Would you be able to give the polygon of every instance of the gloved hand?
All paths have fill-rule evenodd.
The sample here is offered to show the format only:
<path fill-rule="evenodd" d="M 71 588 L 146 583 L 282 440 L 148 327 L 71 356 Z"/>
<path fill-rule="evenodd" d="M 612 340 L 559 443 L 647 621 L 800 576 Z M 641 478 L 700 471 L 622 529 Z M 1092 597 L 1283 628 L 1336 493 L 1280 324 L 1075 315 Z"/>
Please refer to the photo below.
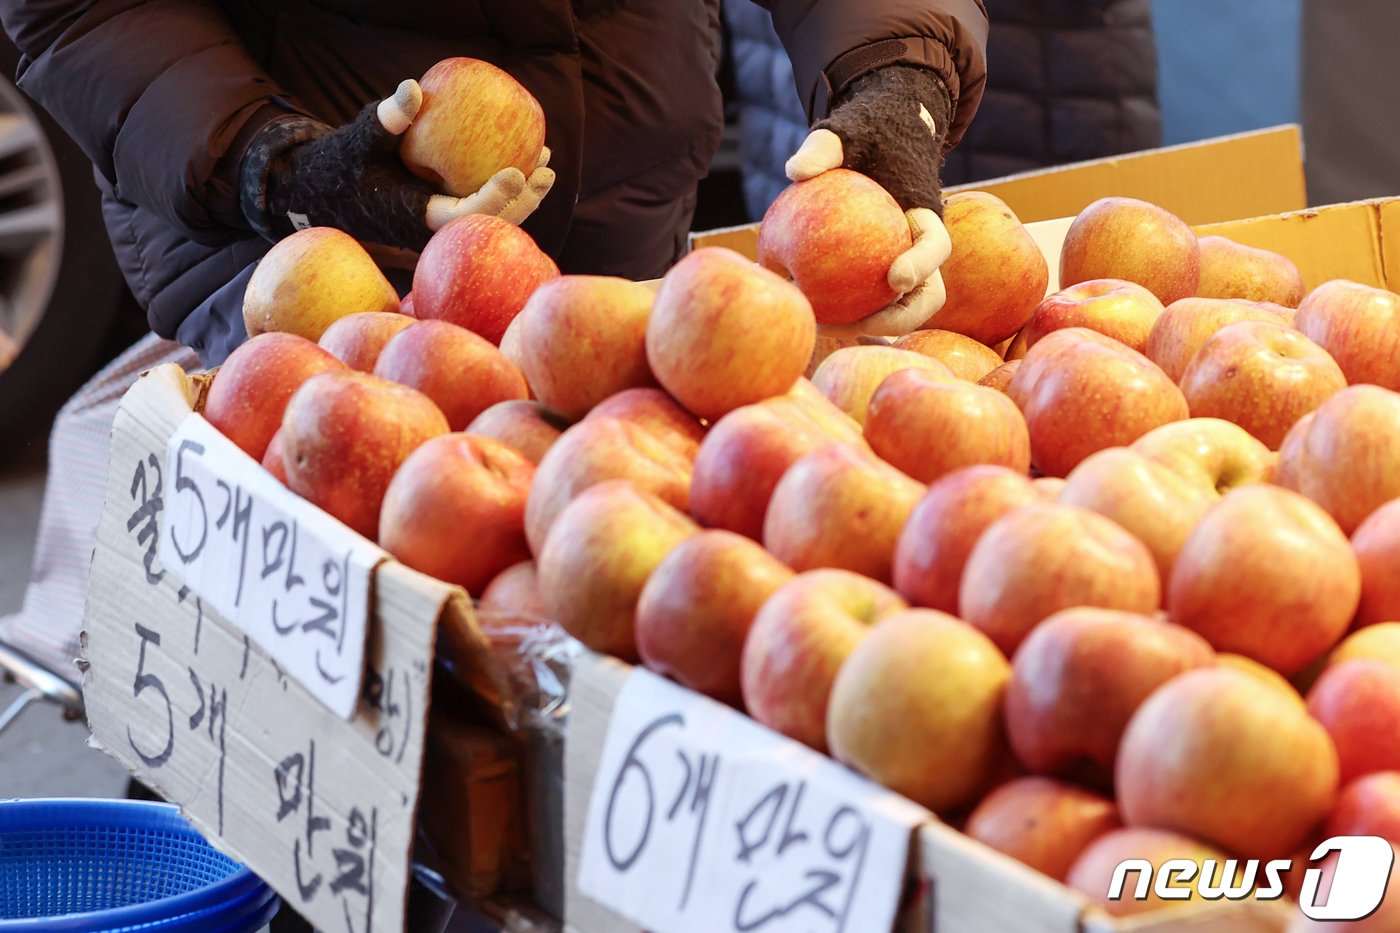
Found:
<path fill-rule="evenodd" d="M 554 182 L 555 174 L 547 165 L 550 153 L 546 147 L 529 177 L 513 166 L 499 171 L 475 194 L 460 199 L 437 192 L 430 183 L 410 173 L 398 157 L 399 139 L 422 107 L 422 92 L 416 80 L 405 80 L 391 97 L 365 107 L 355 120 L 337 129 L 306 117 L 290 116 L 270 122 L 251 140 L 240 169 L 240 206 L 250 225 L 266 239 L 276 240 L 307 226 L 334 226 L 365 242 L 421 251 L 433 231 L 466 214 L 489 214 L 519 225 L 535 210 Z"/>
<path fill-rule="evenodd" d="M 786 165 L 786 174 L 797 182 L 842 166 L 863 173 L 883 186 L 906 213 L 914 243 L 892 263 L 887 280 L 900 297 L 888 307 L 855 324 L 822 326 L 822 334 L 843 339 L 900 336 L 916 329 L 943 306 L 946 295 L 939 268 L 951 253 L 951 243 L 941 219 L 942 204 L 939 171 L 951 115 L 951 99 L 941 79 L 932 70 L 892 64 L 855 80 L 839 95 L 829 116 L 818 123 Z"/>

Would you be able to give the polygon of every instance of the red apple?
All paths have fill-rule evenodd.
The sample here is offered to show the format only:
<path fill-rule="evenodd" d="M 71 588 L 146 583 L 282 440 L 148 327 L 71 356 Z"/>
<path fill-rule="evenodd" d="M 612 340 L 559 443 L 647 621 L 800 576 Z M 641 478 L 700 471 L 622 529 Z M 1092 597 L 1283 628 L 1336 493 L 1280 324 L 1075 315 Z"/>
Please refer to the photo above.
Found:
<path fill-rule="evenodd" d="M 273 332 L 252 337 L 233 351 L 218 370 L 208 391 L 202 413 L 211 425 L 254 459 L 262 460 L 271 440 L 280 427 L 288 401 L 303 383 L 315 374 L 345 369 L 337 359 L 309 340 L 290 334 Z"/>
<path fill-rule="evenodd" d="M 957 378 L 973 382 L 979 381 L 1004 363 L 1002 358 L 991 348 L 970 337 L 953 331 L 941 330 L 917 330 L 906 335 L 892 343 L 895 348 L 919 353 L 937 360 L 945 365 Z"/>
<path fill-rule="evenodd" d="M 467 433 L 496 439 L 519 452 L 532 463 L 538 464 L 552 444 L 559 438 L 569 425 L 550 414 L 539 402 L 513 399 L 495 403 L 478 414 L 465 429 Z"/>
<path fill-rule="evenodd" d="M 1376 835 L 1395 843 L 1400 843 L 1400 771 L 1384 771 L 1369 774 L 1352 781 L 1344 787 L 1324 829 L 1324 834 L 1327 838 L 1349 835 Z"/>
<path fill-rule="evenodd" d="M 964 382 L 948 382 L 945 378 L 919 370 L 900 370 L 884 380 L 870 399 L 863 434 L 873 450 L 886 461 L 921 482 L 930 482 L 960 467 L 982 464 L 1002 465 L 1024 474 L 1030 467 L 1030 441 L 1025 421 L 1016 405 L 1002 392 Z"/>
<path fill-rule="evenodd" d="M 421 320 L 442 320 L 465 327 L 494 344 L 500 343 L 510 322 L 521 312 L 531 294 L 542 284 L 559 276 L 558 267 L 521 228 L 489 215 L 470 214 L 449 223 L 434 234 L 422 252 L 414 273 L 415 315 Z"/>
<path fill-rule="evenodd" d="M 831 688 L 827 713 L 827 737 L 833 756 L 881 784 L 940 814 L 970 804 L 994 777 L 1005 750 L 1000 710 L 1010 670 L 1006 659 L 983 634 L 948 614 L 924 608 L 895 613 L 879 620 L 843 662 Z"/>
<path fill-rule="evenodd" d="M 379 355 L 374 375 L 417 389 L 432 399 L 444 413 L 454 431 L 462 431 L 482 412 L 501 401 L 526 399 L 528 393 L 525 381 L 519 370 L 490 342 L 466 329 L 440 320 L 417 321 L 390 339 Z"/>
<path fill-rule="evenodd" d="M 281 483 L 285 486 L 287 482 L 285 464 L 281 442 L 280 427 L 268 444 L 260 464 Z"/>
<path fill-rule="evenodd" d="M 992 388 L 1004 393 L 1008 392 L 1010 383 L 1021 363 L 1020 359 L 1005 362 L 980 379 L 978 384 L 982 386 Z"/>
<path fill-rule="evenodd" d="M 648 668 L 671 677 L 687 687 L 733 705 L 741 703 L 740 665 L 744 642 L 754 618 L 763 603 L 795 574 L 752 540 L 725 530 L 704 531 L 682 542 L 660 562 L 642 590 L 635 619 L 638 652 Z"/>
<path fill-rule="evenodd" d="M 1195 881 L 1182 883 L 1177 875 L 1167 887 L 1189 892 L 1186 897 L 1162 898 L 1153 879 L 1148 879 L 1146 886 L 1147 896 L 1140 900 L 1132 896 L 1139 879 L 1139 872 L 1128 872 L 1123 885 L 1123 896 L 1112 900 L 1108 896 L 1118 865 L 1127 860 L 1145 860 L 1155 868 L 1171 860 L 1185 860 L 1195 863 L 1202 872 L 1207 862 L 1214 862 L 1217 867 L 1211 880 L 1219 885 L 1228 855 L 1189 836 L 1157 829 L 1126 828 L 1109 831 L 1089 844 L 1069 870 L 1066 881 L 1069 887 L 1091 899 L 1096 906 L 1118 917 L 1169 910 L 1182 911 L 1201 908 L 1195 892 Z"/>
<path fill-rule="evenodd" d="M 614 480 L 588 487 L 560 513 L 536 561 L 541 593 L 550 617 L 589 648 L 634 663 L 639 659 L 634 624 L 637 604 L 647 579 L 668 553 L 700 529 L 684 515 L 661 499 L 622 480 Z"/>
<path fill-rule="evenodd" d="M 912 246 L 912 233 L 902 210 L 889 193 L 868 177 L 847 169 L 836 169 L 788 186 L 767 209 L 760 227 L 756 253 L 761 266 L 792 279 L 810 301 L 818 324 L 851 324 L 881 310 L 899 296 L 888 284 L 888 272 L 897 257 Z"/>
<path fill-rule="evenodd" d="M 466 434 L 450 434 L 425 442 L 404 461 L 387 488 L 379 520 L 379 544 L 407 566 L 466 589 L 469 594 L 478 594 L 499 572 L 530 557 L 524 534 L 524 509 L 534 471 L 534 464 L 509 447 L 493 439 Z"/>
<path fill-rule="evenodd" d="M 1356 530 L 1352 536 L 1352 545 L 1361 570 L 1362 592 L 1355 622 L 1359 625 L 1366 626 L 1389 621 L 1400 621 L 1400 497 L 1375 510 Z"/>
<path fill-rule="evenodd" d="M 1305 292 L 1303 280 L 1295 262 L 1278 253 L 1241 244 L 1222 236 L 1199 237 L 1200 279 L 1196 294 L 1207 298 L 1236 299 L 1275 303 L 1291 308 L 1297 307 Z"/>
<path fill-rule="evenodd" d="M 1381 622 L 1364 627 L 1354 632 L 1341 641 L 1328 656 L 1326 664 L 1330 666 L 1352 659 L 1369 659 L 1381 661 L 1400 669 L 1400 622 Z"/>
<path fill-rule="evenodd" d="M 528 629 L 549 622 L 548 610 L 540 592 L 536 563 L 527 560 L 507 568 L 495 576 L 481 593 L 475 615 L 484 630 L 495 640 L 509 638 L 506 634 L 512 630 Z M 518 645 L 518 636 L 513 644 Z"/>
<path fill-rule="evenodd" d="M 919 353 L 886 346 L 862 345 L 841 348 L 826 358 L 812 375 L 812 383 L 838 408 L 863 425 L 870 399 L 887 377 L 902 370 L 919 369 L 950 382 L 957 381 L 951 370 L 941 362 Z"/>
<path fill-rule="evenodd" d="M 1065 881 L 1074 862 L 1089 844 L 1106 833 L 1122 827 L 1113 801 L 1093 792 L 1044 777 L 1024 777 L 1003 785 L 984 798 L 970 816 L 965 827 L 967 835 L 1061 882 Z"/>
<path fill-rule="evenodd" d="M 1009 657 L 1036 626 L 1059 610 L 1079 606 L 1093 606 L 1142 613 L 1153 613 L 1160 603 L 1160 585 L 1153 558 L 1144 545 L 1112 521 L 1092 512 L 1066 505 L 1038 502 L 1014 508 L 991 524 L 974 545 L 966 563 L 959 591 L 960 616 L 985 632 Z"/>
<path fill-rule="evenodd" d="M 923 494 L 926 487 L 866 452 L 849 445 L 828 444 L 801 458 L 788 469 L 773 491 L 764 522 L 763 545 L 781 561 L 799 572 L 826 567 L 849 570 L 889 583 L 896 541 L 915 504 Z"/>
<path fill-rule="evenodd" d="M 1215 653 L 1203 639 L 1188 630 L 1135 613 L 1080 607 L 1058 611 L 1035 628 L 1016 651 L 1006 705 L 1006 720 L 1012 749 L 1020 762 L 1033 772 L 1061 776 L 1101 786 L 1111 785 L 1114 764 L 1123 733 L 1136 710 L 1154 690 L 1186 670 L 1214 665 Z"/>
<path fill-rule="evenodd" d="M 381 351 L 391 338 L 414 322 L 413 318 L 403 313 L 385 312 L 363 312 L 338 319 L 327 328 L 318 342 L 321 347 L 353 370 L 372 373 Z"/>
<path fill-rule="evenodd" d="M 537 99 L 508 73 L 487 62 L 465 57 L 453 57 L 437 62 L 421 77 L 422 106 L 400 141 L 399 155 L 409 170 L 433 183 L 434 187 L 459 198 L 474 195 L 498 171 L 512 166 L 528 177 L 537 164 L 545 139 L 545 116 Z"/>
<path fill-rule="evenodd" d="M 741 681 L 744 704 L 754 720 L 823 752 L 827 746 L 827 708 L 831 688 L 840 667 L 857 644 L 867 635 L 869 628 L 891 614 L 908 607 L 896 593 L 873 580 L 844 570 L 817 570 L 799 574 L 774 593 L 757 612 L 745 643 L 741 661 Z"/>
<path fill-rule="evenodd" d="M 413 451 L 428 440 L 449 432 L 448 422 L 432 400 L 416 390 L 366 374 L 341 369 L 311 377 L 297 390 L 286 407 L 280 431 L 288 488 L 371 540 L 378 533 L 381 504 L 394 473 Z"/>
<path fill-rule="evenodd" d="M 1143 353 L 1178 383 L 1192 358 L 1204 343 L 1225 326 L 1242 321 L 1260 321 L 1287 324 L 1282 314 L 1286 309 L 1281 306 L 1260 302 L 1218 298 L 1188 297 L 1172 302 L 1153 324 Z"/>
<path fill-rule="evenodd" d="M 1187 403 L 1176 385 L 1147 358 L 1111 338 L 1085 328 L 1070 328 L 1046 334 L 1030 351 L 1008 386 L 1008 394 L 1023 412 L 1030 432 L 1033 464 L 1046 475 L 1064 476 L 1095 450 L 1128 445 L 1155 427 L 1188 417 Z"/>
<path fill-rule="evenodd" d="M 619 418 L 644 427 L 679 453 L 693 461 L 705 436 L 705 429 L 696 418 L 662 390 L 654 388 L 633 388 L 622 391 L 603 400 L 590 411 L 587 418 Z"/>
<path fill-rule="evenodd" d="M 1317 287 L 1302 300 L 1293 325 L 1331 354 L 1351 384 L 1369 383 L 1393 390 L 1400 390 L 1400 294 L 1345 280 L 1332 280 Z"/>
<path fill-rule="evenodd" d="M 316 342 L 336 319 L 360 312 L 398 312 L 398 294 L 363 247 L 347 233 L 333 227 L 311 227 L 297 231 L 277 242 L 259 261 L 245 289 L 242 309 L 245 330 L 251 337 L 268 332 L 286 332 Z"/>
<path fill-rule="evenodd" d="M 1196 293 L 1200 274 L 1199 246 L 1196 236 L 1182 220 L 1157 205 L 1128 197 L 1106 197 L 1090 203 L 1074 220 L 1066 235 L 1061 251 L 1059 283 L 1062 288 L 1090 280 L 1108 278 L 1124 279 L 1144 286 L 1165 305 Z"/>
<path fill-rule="evenodd" d="M 1117 279 L 1094 279 L 1066 287 L 1043 299 L 1022 331 L 1027 350 L 1046 334 L 1056 330 L 1072 327 L 1084 327 L 1106 335 L 1141 353 L 1145 351 L 1150 332 L 1164 309 L 1153 293 L 1141 285 Z"/>
<path fill-rule="evenodd" d="M 568 275 L 543 283 L 530 297 L 518 319 L 521 360 L 520 367 L 535 397 L 554 413 L 567 420 L 577 420 L 604 399 L 628 388 L 656 385 L 647 362 L 645 339 L 653 295 L 649 287 L 617 277 Z"/>
<path fill-rule="evenodd" d="M 1357 658 L 1328 666 L 1307 694 L 1308 711 L 1325 728 L 1335 744 L 1339 758 L 1341 779 L 1344 785 L 1359 777 L 1376 772 L 1400 770 L 1400 670 L 1381 660 Z"/>

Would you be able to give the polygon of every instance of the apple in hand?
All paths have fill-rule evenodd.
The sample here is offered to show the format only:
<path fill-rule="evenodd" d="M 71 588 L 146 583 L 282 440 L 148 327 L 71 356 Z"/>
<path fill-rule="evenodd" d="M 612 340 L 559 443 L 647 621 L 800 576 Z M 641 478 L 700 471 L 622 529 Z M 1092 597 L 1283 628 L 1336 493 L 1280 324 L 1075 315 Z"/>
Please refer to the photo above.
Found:
<path fill-rule="evenodd" d="M 1375 510 L 1353 533 L 1351 540 L 1361 571 L 1361 597 L 1355 620 L 1357 626 L 1371 626 L 1386 622 L 1400 623 L 1400 497 Z"/>
<path fill-rule="evenodd" d="M 958 381 L 949 368 L 937 360 L 919 353 L 887 346 L 862 345 L 841 348 L 826 358 L 812 375 L 812 383 L 838 408 L 863 425 L 870 400 L 887 377 L 902 370 L 918 369 L 950 382 Z"/>
<path fill-rule="evenodd" d="M 1299 305 L 1294 324 L 1299 330 L 1326 350 L 1337 362 L 1350 384 L 1369 383 L 1400 392 L 1400 294 L 1346 280 L 1332 280 L 1317 287 L 1305 297 Z"/>
<path fill-rule="evenodd" d="M 653 495 L 622 479 L 594 485 L 581 493 L 559 515 L 538 555 L 537 566 L 541 595 L 551 618 L 590 649 L 634 663 L 639 659 L 634 622 L 638 601 L 647 579 L 670 551 L 700 530 L 687 516 Z"/>
<path fill-rule="evenodd" d="M 521 454 L 532 463 L 538 464 L 550 447 L 569 425 L 550 414 L 539 402 L 519 399 L 511 399 L 491 405 L 475 417 L 466 428 L 466 432 L 474 435 L 493 438 L 504 443 Z"/>
<path fill-rule="evenodd" d="M 1140 899 L 1131 896 L 1139 877 L 1139 872 L 1128 873 L 1124 883 L 1124 896 L 1110 900 L 1108 895 L 1118 864 L 1130 859 L 1144 859 L 1156 868 L 1171 860 L 1184 860 L 1196 863 L 1200 872 L 1208 860 L 1217 866 L 1213 882 L 1220 885 L 1228 854 L 1188 836 L 1159 829 L 1139 828 L 1124 828 L 1110 831 L 1090 843 L 1070 868 L 1066 881 L 1069 887 L 1092 900 L 1094 905 L 1117 917 L 1169 910 L 1200 910 L 1200 904 L 1195 891 L 1196 879 L 1185 883 L 1177 881 L 1167 887 L 1188 892 L 1188 896 L 1164 898 L 1157 892 L 1155 881 L 1149 880 L 1146 898 Z"/>
<path fill-rule="evenodd" d="M 842 664 L 831 688 L 827 713 L 827 734 L 832 756 L 883 785 L 940 814 L 970 804 L 990 782 L 1005 752 L 1001 707 L 1010 671 L 1006 659 L 984 635 L 955 617 L 930 609 L 911 609 L 882 618 L 856 646 Z"/>
<path fill-rule="evenodd" d="M 865 438 L 877 455 L 915 479 L 926 483 L 961 467 L 982 464 L 1002 465 L 1024 474 L 1030 467 L 1030 441 L 1026 423 L 1018 408 L 1006 395 L 995 390 L 961 381 L 952 382 L 920 370 L 901 370 L 884 380 L 869 401 L 864 428 Z"/>
<path fill-rule="evenodd" d="M 1021 862 L 1060 882 L 1065 881 L 1074 862 L 1089 844 L 1104 834 L 1122 827 L 1113 801 L 1094 792 L 1045 777 L 1032 776 L 1016 779 L 999 787 L 983 799 L 969 817 L 965 829 L 968 836 Z"/>
<path fill-rule="evenodd" d="M 1010 384 L 1022 361 L 1018 360 L 1010 360 L 1000 365 L 979 380 L 977 384 L 1008 394 Z"/>
<path fill-rule="evenodd" d="M 504 168 L 514 167 L 528 177 L 535 167 L 545 143 L 545 117 L 539 102 L 510 74 L 487 62 L 465 57 L 451 57 L 438 62 L 423 75 L 419 83 L 423 93 L 422 106 L 400 141 L 399 154 L 408 169 L 454 197 L 467 197 L 478 192 L 492 176 Z"/>
<path fill-rule="evenodd" d="M 419 446 L 399 467 L 385 493 L 379 524 L 379 544 L 406 565 L 464 589 L 475 596 L 501 571 L 530 557 L 524 534 L 524 509 L 535 467 L 531 462 L 501 442 L 460 432 L 435 438 Z"/>
<path fill-rule="evenodd" d="M 286 407 L 280 433 L 288 487 L 368 539 L 374 539 L 378 532 L 381 504 L 391 480 L 403 461 L 423 443 L 450 430 L 445 416 L 428 397 L 413 389 L 366 374 L 343 369 L 314 375 L 297 390 Z"/>
<path fill-rule="evenodd" d="M 757 611 L 772 594 L 794 577 L 794 573 L 752 540 L 725 530 L 705 530 L 683 541 L 663 559 L 646 582 L 639 600 L 635 624 L 638 651 L 646 666 L 694 690 L 735 706 L 741 703 L 740 665 L 744 643 Z"/>
<path fill-rule="evenodd" d="M 957 378 L 977 383 L 1004 362 L 996 351 L 972 338 L 953 331 L 943 330 L 916 330 L 902 337 L 891 344 L 896 348 L 919 353 L 937 360 L 945 365 Z"/>
<path fill-rule="evenodd" d="M 945 475 L 933 483 L 914 508 L 896 543 L 893 570 L 894 587 L 913 604 L 954 614 L 958 613 L 958 593 L 968 555 L 987 527 L 1014 508 L 1041 500 L 1033 484 L 1025 475 L 1000 466 L 984 465 L 967 467 Z"/>
<path fill-rule="evenodd" d="M 1330 812 L 1339 788 L 1338 754 L 1326 731 L 1302 707 L 1249 675 L 1223 666 L 1185 672 L 1158 689 L 1136 710 L 1124 733 L 1116 765 L 1116 790 L 1121 813 L 1127 825 L 1151 827 L 1191 834 L 1246 858 L 1276 858 L 1291 854 Z"/>
<path fill-rule="evenodd" d="M 738 407 L 786 393 L 805 372 L 815 344 L 815 320 L 810 302 L 796 286 L 728 249 L 713 247 L 695 250 L 667 271 L 655 296 L 647 328 L 646 347 L 649 364 L 660 385 L 698 417 L 713 420 Z"/>
<path fill-rule="evenodd" d="M 821 751 L 826 751 L 828 700 L 836 674 L 852 650 L 880 620 L 908 607 L 896 593 L 878 582 L 850 571 L 825 569 L 801 573 L 778 589 L 760 608 L 746 637 L 741 660 L 741 684 L 744 704 L 752 718 L 766 726 Z"/>
<path fill-rule="evenodd" d="M 385 312 L 362 312 L 341 318 L 332 323 L 320 337 L 318 344 L 329 353 L 350 368 L 358 371 L 372 373 L 381 351 L 391 338 L 414 322 L 413 318 L 403 313 Z"/>
<path fill-rule="evenodd" d="M 1261 321 L 1243 321 L 1225 326 L 1202 344 L 1181 377 L 1180 385 L 1193 417 L 1218 417 L 1239 424 L 1271 449 L 1278 449 L 1289 429 L 1303 416 L 1346 386 L 1346 381 L 1335 361 L 1321 348 L 1297 331 L 1280 323 Z"/>
<path fill-rule="evenodd" d="M 1287 257 L 1275 252 L 1248 246 L 1218 235 L 1199 237 L 1200 277 L 1196 295 L 1207 298 L 1234 299 L 1274 303 L 1295 309 L 1304 296 L 1305 289 L 1302 277 L 1295 263 Z"/>
<path fill-rule="evenodd" d="M 1266 303 L 1231 299 L 1188 297 L 1171 303 L 1152 326 L 1143 352 L 1175 381 L 1179 382 L 1187 367 L 1202 345 L 1224 326 L 1243 321 L 1260 321 L 1287 324 L 1281 312 L 1288 310 L 1280 306 Z"/>
<path fill-rule="evenodd" d="M 1016 651 L 1005 710 L 1009 739 L 1017 759 L 1032 772 L 1061 776 L 1099 786 L 1111 786 L 1114 764 L 1123 732 L 1136 710 L 1155 689 L 1187 670 L 1214 665 L 1215 653 L 1203 639 L 1186 629 L 1134 613 L 1079 606 L 1057 612 L 1036 627 Z"/>
<path fill-rule="evenodd" d="M 1145 546 L 1117 524 L 1091 511 L 1060 504 L 1037 502 L 1013 509 L 991 524 L 974 545 L 965 566 L 959 592 L 959 615 L 988 635 L 1009 657 L 1040 622 L 1062 609 L 1080 606 L 1093 606 L 1147 614 L 1158 610 L 1161 593 L 1155 562 Z"/>
<path fill-rule="evenodd" d="M 323 372 L 343 370 L 344 366 L 333 356 L 309 340 L 290 334 L 273 332 L 252 337 L 232 352 L 216 373 L 208 391 L 202 414 L 211 425 L 251 457 L 262 461 L 272 439 L 280 428 L 286 406 L 294 393 L 308 378 Z"/>
<path fill-rule="evenodd" d="M 1145 201 L 1124 197 L 1106 197 L 1093 202 L 1077 215 L 1066 234 L 1061 253 L 1059 283 L 1063 288 L 1093 279 L 1123 279 L 1146 287 L 1164 305 L 1196 293 L 1200 274 L 1198 238 L 1183 221 L 1163 208 Z"/>
<path fill-rule="evenodd" d="M 914 243 L 909 224 L 895 199 L 877 183 L 859 172 L 838 168 L 788 186 L 771 204 L 761 222 L 757 246 L 758 262 L 765 268 L 789 279 L 809 298 L 818 324 L 853 324 L 881 310 L 900 296 L 887 283 L 891 264 Z"/>
<path fill-rule="evenodd" d="M 1022 328 L 1047 290 L 1049 271 L 1042 251 L 1011 209 L 1000 199 L 990 193 L 972 191 L 950 195 L 944 202 L 943 220 L 952 244 L 951 254 L 940 268 L 946 291 L 945 303 L 923 326 L 964 334 L 990 346 L 1010 337 Z"/>
<path fill-rule="evenodd" d="M 507 328 L 539 286 L 561 275 L 555 262 L 539 248 L 529 234 L 509 222 L 485 214 L 470 214 L 450 222 L 434 234 L 421 254 L 414 271 L 413 284 L 416 317 L 421 320 L 443 320 L 470 330 L 499 346 Z"/>
<path fill-rule="evenodd" d="M 243 318 L 246 331 L 251 337 L 267 332 L 287 332 L 316 342 L 337 319 L 360 312 L 398 312 L 398 294 L 363 247 L 347 233 L 331 227 L 313 227 L 297 231 L 276 243 L 257 264 L 244 292 Z"/>
<path fill-rule="evenodd" d="M 773 491 L 764 522 L 763 544 L 776 558 L 797 571 L 830 568 L 850 570 L 886 583 L 891 577 L 893 556 L 898 535 L 926 487 L 867 452 L 849 445 L 827 444 L 797 460 L 785 473 Z"/>
<path fill-rule="evenodd" d="M 626 279 L 602 276 L 567 275 L 544 283 L 532 294 L 518 318 L 521 359 L 520 367 L 535 397 L 556 415 L 571 421 L 582 417 L 599 402 L 625 389 L 656 385 L 646 358 L 646 332 L 653 296 L 651 289 Z"/>
<path fill-rule="evenodd" d="M 501 401 L 526 399 L 528 392 L 525 381 L 519 370 L 490 342 L 467 329 L 439 320 L 416 321 L 389 340 L 379 355 L 374 372 L 376 376 L 417 389 L 433 400 L 443 412 L 454 432 L 464 430 L 480 413 Z"/>
<path fill-rule="evenodd" d="M 1150 290 L 1131 282 L 1114 279 L 1094 279 L 1066 287 L 1044 299 L 1038 306 L 1021 333 L 1027 350 L 1047 333 L 1070 327 L 1084 327 L 1106 335 L 1141 353 L 1145 351 L 1150 332 L 1163 311 L 1163 305 Z"/>
<path fill-rule="evenodd" d="M 1359 777 L 1376 772 L 1400 771 L 1400 670 L 1379 659 L 1352 659 L 1328 666 L 1307 694 L 1307 710 L 1327 731 L 1336 747 L 1340 763 L 1341 780 L 1344 785 Z"/>

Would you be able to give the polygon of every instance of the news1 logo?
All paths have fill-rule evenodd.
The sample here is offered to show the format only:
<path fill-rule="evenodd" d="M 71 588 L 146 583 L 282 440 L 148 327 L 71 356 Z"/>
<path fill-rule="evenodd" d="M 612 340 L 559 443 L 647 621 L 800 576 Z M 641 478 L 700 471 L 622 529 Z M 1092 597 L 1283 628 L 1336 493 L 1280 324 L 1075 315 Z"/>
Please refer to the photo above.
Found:
<path fill-rule="evenodd" d="M 1127 859 L 1116 866 L 1107 892 L 1109 900 L 1133 899 L 1142 900 L 1153 894 L 1162 900 L 1187 900 L 1196 895 L 1206 901 L 1255 899 L 1264 901 L 1277 900 L 1285 892 L 1282 876 L 1295 868 L 1291 860 L 1226 860 L 1222 865 L 1213 860 L 1170 859 L 1155 867 L 1145 859 Z M 1314 849 L 1304 873 L 1298 907 L 1310 920 L 1351 921 L 1365 919 L 1382 904 L 1393 866 L 1394 850 L 1390 842 L 1377 836 L 1339 836 L 1328 839 Z M 1329 888 L 1323 888 L 1325 871 L 1318 863 L 1334 855 Z M 1129 875 L 1136 873 L 1135 886 L 1125 894 Z"/>

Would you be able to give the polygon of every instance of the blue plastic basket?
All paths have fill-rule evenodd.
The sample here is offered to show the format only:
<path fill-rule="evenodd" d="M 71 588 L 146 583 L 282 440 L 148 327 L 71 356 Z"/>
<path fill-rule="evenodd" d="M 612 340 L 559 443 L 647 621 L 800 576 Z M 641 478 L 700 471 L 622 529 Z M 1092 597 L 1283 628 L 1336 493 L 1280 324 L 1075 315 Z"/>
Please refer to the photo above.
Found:
<path fill-rule="evenodd" d="M 39 799 L 0 801 L 0 931 L 170 931 L 200 931 L 204 933 L 251 933 L 266 926 L 281 905 L 275 893 L 249 870 L 216 850 L 171 805 L 136 801 Z"/>

